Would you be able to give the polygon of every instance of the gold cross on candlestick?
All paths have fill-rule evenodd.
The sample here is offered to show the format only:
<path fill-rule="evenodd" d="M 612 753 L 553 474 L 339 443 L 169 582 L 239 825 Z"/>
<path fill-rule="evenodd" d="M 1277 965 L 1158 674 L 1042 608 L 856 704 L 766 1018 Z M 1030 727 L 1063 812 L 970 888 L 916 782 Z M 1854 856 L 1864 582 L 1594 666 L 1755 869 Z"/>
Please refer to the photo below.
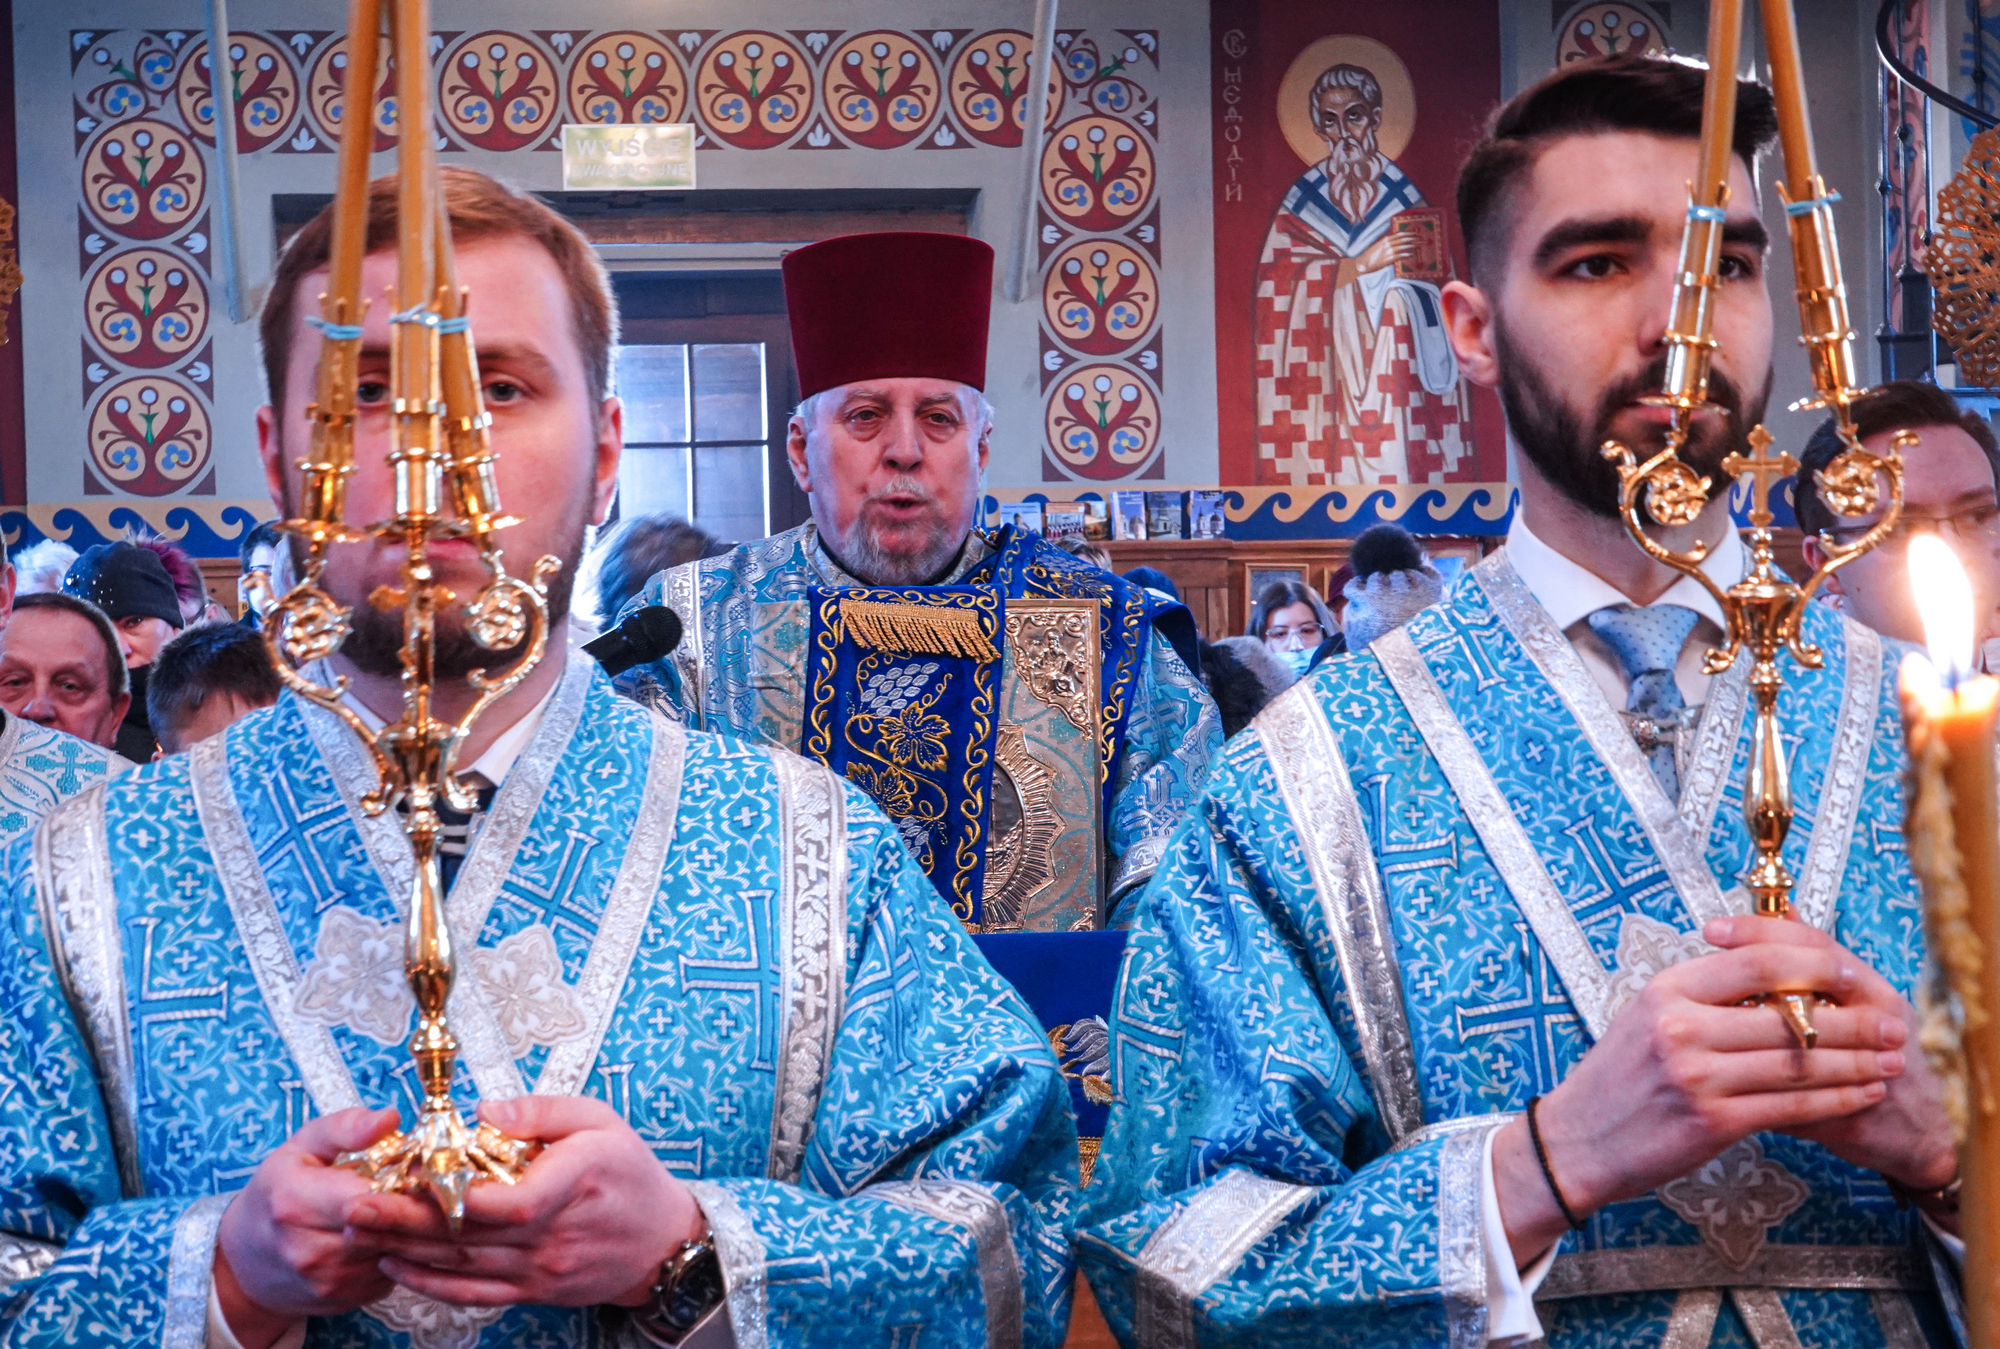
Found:
<path fill-rule="evenodd" d="M 1799 471 L 1798 461 L 1788 452 L 1772 457 L 1768 452 L 1774 437 L 1760 424 L 1753 428 L 1747 438 L 1753 451 L 1749 456 L 1733 452 L 1723 460 L 1722 469 L 1728 476 L 1741 480 L 1747 476 L 1752 482 L 1752 500 L 1748 518 L 1752 526 L 1759 529 L 1769 528 L 1773 518 L 1768 504 L 1770 489 L 1778 480 L 1791 477 Z"/>

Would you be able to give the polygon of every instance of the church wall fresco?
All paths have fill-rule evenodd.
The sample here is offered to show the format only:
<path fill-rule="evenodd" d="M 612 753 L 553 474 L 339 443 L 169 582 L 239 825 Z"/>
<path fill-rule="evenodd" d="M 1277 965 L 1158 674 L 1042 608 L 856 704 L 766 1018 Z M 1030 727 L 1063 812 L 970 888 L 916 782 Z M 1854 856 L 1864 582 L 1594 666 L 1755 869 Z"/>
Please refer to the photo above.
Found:
<path fill-rule="evenodd" d="M 1051 133 L 1034 177 L 1034 276 L 1021 303 L 995 303 L 989 392 L 1000 413 L 989 491 L 993 501 L 1101 495 L 1115 487 L 1228 487 L 1226 532 L 1244 540 L 1348 534 L 1384 518 L 1437 534 L 1503 531 L 1511 509 L 1504 435 L 1494 400 L 1450 378 L 1426 309 L 1464 256 L 1448 206 L 1456 160 L 1493 103 L 1565 59 L 1617 44 L 1700 50 L 1705 7 L 1676 0 L 1335 0 L 1308 6 L 1276 0 L 1067 0 L 1044 114 Z M 0 512 L 0 527 L 16 545 L 51 532 L 81 544 L 142 521 L 207 553 L 227 553 L 247 522 L 267 512 L 249 419 L 262 387 L 251 324 L 232 324 L 222 306 L 204 33 L 163 27 L 147 0 L 95 0 L 87 12 L 17 6 L 22 292 L 31 510 Z M 1007 256 L 1020 211 L 1030 36 L 977 0 L 847 0 L 813 13 L 829 26 L 800 28 L 798 5 L 694 0 L 664 16 L 644 0 L 579 0 L 556 15 L 536 0 L 437 0 L 438 138 L 445 159 L 554 191 L 563 121 L 695 121 L 704 188 L 976 187 L 969 228 Z M 236 0 L 231 45 L 249 276 L 269 275 L 273 197 L 329 191 L 345 53 L 340 0 Z M 1344 153 L 1351 205 L 1366 188 L 1392 207 L 1343 230 L 1315 110 L 1359 119 Z M 1877 145 L 1828 123 L 1819 136 L 1830 175 L 1872 183 Z M 1868 220 L 1842 221 L 1853 281 L 1872 276 Z M 372 112 L 378 150 L 392 149 L 397 128 L 386 85 Z M 1856 284 L 1857 326 L 1872 331 L 1872 284 Z M 1846 41 L 1832 22 L 1806 34 L 1807 43 Z M 1792 378 L 1782 333 L 1777 405 Z"/>
<path fill-rule="evenodd" d="M 26 256 L 38 263 L 28 319 L 36 332 L 76 331 L 74 364 L 42 343 L 29 353 L 31 387 L 29 496 L 41 505 L 0 519 L 16 546 L 51 532 L 80 544 L 142 520 L 204 552 L 226 552 L 246 521 L 266 513 L 248 414 L 262 397 L 252 324 L 232 324 L 221 310 L 207 42 L 201 30 L 152 27 L 158 12 L 132 0 L 98 6 L 91 17 L 129 13 L 130 26 L 74 30 L 53 12 L 27 18 L 19 68 L 25 102 L 68 111 L 24 122 L 19 141 L 42 173 L 29 193 Z M 585 26 L 549 30 L 544 6 L 504 3 L 436 6 L 437 141 L 445 163 L 468 163 L 535 190 L 560 185 L 559 127 L 566 121 L 694 121 L 704 187 L 971 186 L 981 190 L 969 227 L 998 248 L 1003 270 L 1015 229 L 1032 39 L 977 4 L 841 6 L 840 26 L 798 28 L 795 8 L 694 5 L 675 11 L 688 27 L 660 28 L 658 11 L 613 0 L 572 6 L 562 17 Z M 1017 305 L 996 305 L 990 392 L 1007 433 L 996 447 L 993 482 L 1214 480 L 1204 241 L 1186 229 L 1206 230 L 1204 119 L 1186 118 L 1180 170 L 1165 168 L 1158 105 L 1176 80 L 1199 99 L 1207 6 L 1188 0 L 1148 8 L 1143 29 L 1101 23 L 1133 12 L 1101 1 L 1066 5 L 1044 111 L 1051 134 L 1037 175 L 1030 291 Z M 272 197 L 330 189 L 346 54 L 339 3 L 278 4 L 238 3 L 230 45 L 249 275 L 268 276 Z M 372 110 L 377 151 L 393 148 L 399 129 L 387 79 Z M 1165 312 L 1158 279 L 1171 261 L 1202 299 Z M 1162 30 L 1179 26 L 1184 73 L 1162 72 Z M 42 58 L 59 46 L 68 78 L 57 85 Z M 1183 344 L 1185 373 L 1168 389 L 1168 354 Z M 1189 256 L 1170 252 L 1179 227 Z"/>
<path fill-rule="evenodd" d="M 1506 478 L 1504 433 L 1496 401 L 1460 377 L 1442 326 L 1439 286 L 1464 270 L 1464 252 L 1450 205 L 1457 161 L 1501 93 L 1498 6 L 1419 0 L 1388 7 L 1361 2 L 1298 6 L 1275 0 L 1219 0 L 1212 9 L 1218 384 L 1224 482 L 1269 488 L 1498 482 Z"/>

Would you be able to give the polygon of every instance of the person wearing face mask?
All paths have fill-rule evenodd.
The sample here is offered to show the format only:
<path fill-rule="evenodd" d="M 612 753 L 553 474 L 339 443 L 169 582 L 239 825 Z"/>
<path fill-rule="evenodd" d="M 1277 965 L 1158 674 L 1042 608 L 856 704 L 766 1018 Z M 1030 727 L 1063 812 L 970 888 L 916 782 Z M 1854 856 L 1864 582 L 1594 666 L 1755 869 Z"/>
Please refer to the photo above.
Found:
<path fill-rule="evenodd" d="M 63 579 L 63 592 L 92 603 L 110 619 L 126 651 L 126 662 L 130 675 L 131 699 L 117 735 L 116 751 L 126 758 L 139 763 L 151 761 L 158 746 L 147 719 L 146 691 L 151 665 L 161 649 L 183 629 L 185 621 L 176 588 L 158 553 L 132 541 L 89 547 L 71 567 Z"/>
<path fill-rule="evenodd" d="M 1316 590 L 1300 581 L 1286 580 L 1270 583 L 1260 594 L 1253 609 L 1248 635 L 1261 640 L 1272 655 L 1296 678 L 1303 676 L 1323 653 L 1332 654 L 1345 649 L 1340 627 Z"/>

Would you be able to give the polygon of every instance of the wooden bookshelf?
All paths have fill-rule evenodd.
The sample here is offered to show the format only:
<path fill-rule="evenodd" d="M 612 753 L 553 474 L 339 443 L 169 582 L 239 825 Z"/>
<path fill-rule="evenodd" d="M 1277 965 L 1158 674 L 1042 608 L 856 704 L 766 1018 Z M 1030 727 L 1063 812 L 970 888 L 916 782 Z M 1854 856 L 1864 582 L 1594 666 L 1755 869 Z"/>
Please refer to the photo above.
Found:
<path fill-rule="evenodd" d="M 1113 540 L 1105 544 L 1119 572 L 1138 566 L 1151 566 L 1173 578 L 1206 640 L 1244 633 L 1257 591 L 1273 580 L 1289 575 L 1305 581 L 1329 599 L 1330 579 L 1346 562 L 1352 539 L 1328 539 L 1281 541 L 1198 540 Z M 1499 539 L 1434 535 L 1420 541 L 1433 556 L 1457 556 L 1473 562 L 1498 545 Z"/>

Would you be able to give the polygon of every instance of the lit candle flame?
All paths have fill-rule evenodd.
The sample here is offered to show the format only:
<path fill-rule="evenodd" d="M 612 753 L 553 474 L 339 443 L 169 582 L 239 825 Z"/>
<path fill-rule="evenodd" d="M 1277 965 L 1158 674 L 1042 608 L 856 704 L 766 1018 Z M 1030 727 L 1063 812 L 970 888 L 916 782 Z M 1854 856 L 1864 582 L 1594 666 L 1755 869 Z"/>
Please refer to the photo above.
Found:
<path fill-rule="evenodd" d="M 1972 673 L 1975 644 L 1974 604 L 1970 584 L 1963 567 L 1951 548 L 1933 534 L 1920 534 L 1908 546 L 1908 570 L 1914 601 L 1922 623 L 1930 658 L 1946 688 L 1954 688 Z"/>

